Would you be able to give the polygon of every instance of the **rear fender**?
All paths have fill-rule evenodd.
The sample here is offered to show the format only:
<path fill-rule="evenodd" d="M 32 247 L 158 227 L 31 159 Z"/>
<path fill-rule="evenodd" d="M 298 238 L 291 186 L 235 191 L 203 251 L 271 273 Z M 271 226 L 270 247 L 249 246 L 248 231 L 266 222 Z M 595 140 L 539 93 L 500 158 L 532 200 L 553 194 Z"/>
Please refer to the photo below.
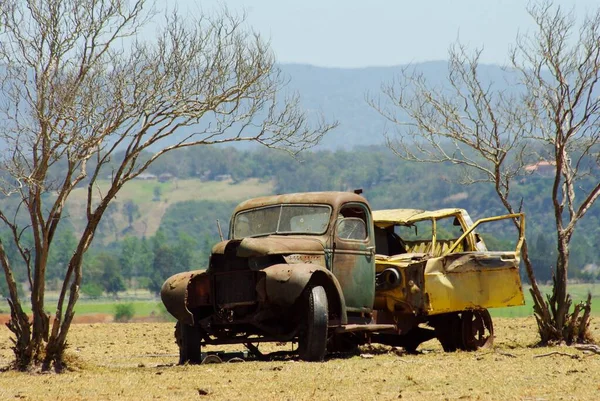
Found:
<path fill-rule="evenodd" d="M 326 292 L 331 316 L 339 318 L 340 324 L 347 324 L 346 306 L 341 287 L 338 281 L 332 273 L 319 265 L 311 264 L 293 263 L 295 264 L 276 264 L 262 270 L 266 273 L 265 282 L 265 287 L 267 299 L 271 302 L 282 305 L 289 306 L 293 305 L 302 294 L 307 286 L 323 286 Z"/>
<path fill-rule="evenodd" d="M 198 280 L 208 279 L 208 274 L 203 270 L 195 270 L 176 274 L 167 279 L 163 285 L 161 291 L 161 299 L 168 312 L 181 322 L 190 325 L 194 325 L 194 319 L 193 315 L 187 307 L 190 294 L 190 284 Z"/>

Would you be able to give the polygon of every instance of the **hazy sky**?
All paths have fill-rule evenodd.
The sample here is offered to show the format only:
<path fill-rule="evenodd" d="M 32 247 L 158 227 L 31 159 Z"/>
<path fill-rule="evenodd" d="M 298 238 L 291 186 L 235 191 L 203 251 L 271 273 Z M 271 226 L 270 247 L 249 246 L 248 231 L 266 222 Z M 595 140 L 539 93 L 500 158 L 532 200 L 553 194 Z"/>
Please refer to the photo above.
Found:
<path fill-rule="evenodd" d="M 447 59 L 447 48 L 459 37 L 462 42 L 472 46 L 484 46 L 483 62 L 501 64 L 506 61 L 509 45 L 513 43 L 518 31 L 533 30 L 533 22 L 525 10 L 526 0 L 420 0 L 415 1 L 393 0 L 303 0 L 297 1 L 271 0 L 176 0 L 180 11 L 193 12 L 198 9 L 211 10 L 224 4 L 233 11 L 246 10 L 249 25 L 269 39 L 279 62 L 284 63 L 305 63 L 319 66 L 342 67 L 386 66 L 433 60 Z M 570 9 L 574 7 L 578 16 L 600 5 L 600 0 L 556 0 L 555 3 Z M 156 0 L 160 3 L 174 4 L 173 0 Z"/>

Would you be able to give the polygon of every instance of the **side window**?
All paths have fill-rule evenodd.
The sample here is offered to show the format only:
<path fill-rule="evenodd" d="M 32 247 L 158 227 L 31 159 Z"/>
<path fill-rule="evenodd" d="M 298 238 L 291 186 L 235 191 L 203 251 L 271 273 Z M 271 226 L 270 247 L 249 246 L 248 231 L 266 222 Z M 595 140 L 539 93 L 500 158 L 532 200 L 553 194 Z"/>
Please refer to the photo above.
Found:
<path fill-rule="evenodd" d="M 364 221 L 358 218 L 354 217 L 346 217 L 348 218 L 343 218 L 338 221 L 337 229 L 338 237 L 342 239 L 359 240 L 363 240 L 367 238 L 367 233 L 366 226 Z"/>
<path fill-rule="evenodd" d="M 437 240 L 454 240 L 458 238 L 463 234 L 463 230 L 458 219 L 452 215 L 448 217 L 442 218 L 436 221 Z"/>
<path fill-rule="evenodd" d="M 363 240 L 367 239 L 369 234 L 368 229 L 368 225 L 367 211 L 365 207 L 359 204 L 348 204 L 343 206 L 337 218 L 336 227 L 337 236 L 341 239 L 352 240 Z"/>
<path fill-rule="evenodd" d="M 396 225 L 394 228 L 394 233 L 405 241 L 426 241 L 432 239 L 432 220 L 421 220 L 423 221 L 418 221 L 409 226 L 403 225 Z"/>

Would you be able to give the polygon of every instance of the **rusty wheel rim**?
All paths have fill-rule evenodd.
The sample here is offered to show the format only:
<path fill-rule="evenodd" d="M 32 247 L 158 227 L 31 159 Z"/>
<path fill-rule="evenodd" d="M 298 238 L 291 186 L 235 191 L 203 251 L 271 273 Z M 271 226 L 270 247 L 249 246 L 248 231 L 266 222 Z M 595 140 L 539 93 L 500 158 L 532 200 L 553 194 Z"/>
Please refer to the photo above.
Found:
<path fill-rule="evenodd" d="M 490 347 L 493 343 L 493 325 L 491 317 L 487 310 L 476 310 L 474 311 L 467 311 L 462 313 L 461 322 L 462 345 L 464 350 L 473 351 L 483 347 Z"/>

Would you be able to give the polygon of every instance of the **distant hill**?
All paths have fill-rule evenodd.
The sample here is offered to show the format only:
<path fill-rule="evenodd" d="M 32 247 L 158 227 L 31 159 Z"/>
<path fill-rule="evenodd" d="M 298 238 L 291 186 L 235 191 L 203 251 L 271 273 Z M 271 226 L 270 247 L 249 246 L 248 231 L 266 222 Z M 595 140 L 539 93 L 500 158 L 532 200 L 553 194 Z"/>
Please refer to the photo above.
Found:
<path fill-rule="evenodd" d="M 442 86 L 447 83 L 448 65 L 446 61 L 433 61 L 411 65 L 384 67 L 372 67 L 351 69 L 333 68 L 326 68 L 297 64 L 284 64 L 280 66 L 281 70 L 291 78 L 289 86 L 300 94 L 304 107 L 310 110 L 321 110 L 326 117 L 338 120 L 340 124 L 338 128 L 325 137 L 320 147 L 322 149 L 349 149 L 355 146 L 366 145 L 376 145 L 384 143 L 384 132 L 395 130 L 380 115 L 367 104 L 365 98 L 368 92 L 370 97 L 380 96 L 382 84 L 388 84 L 399 77 L 403 69 L 420 73 L 432 86 Z M 480 65 L 479 69 L 483 83 L 486 84 L 494 82 L 498 85 L 504 85 L 508 74 L 498 65 Z"/>
<path fill-rule="evenodd" d="M 384 131 L 394 131 L 380 115 L 367 104 L 365 97 L 368 93 L 376 98 L 381 92 L 381 84 L 392 82 L 406 68 L 413 69 L 421 74 L 432 84 L 438 86 L 447 82 L 447 61 L 433 61 L 406 66 L 372 67 L 348 69 L 344 68 L 329 68 L 300 64 L 283 64 L 279 66 L 285 77 L 290 79 L 287 89 L 299 93 L 303 107 L 308 110 L 322 113 L 328 121 L 338 120 L 339 125 L 335 130 L 327 134 L 317 149 L 350 149 L 356 146 L 384 144 Z M 484 85 L 493 82 L 502 85 L 506 80 L 506 72 L 498 65 L 481 65 L 480 69 Z M 181 130 L 168 140 L 172 143 L 192 131 L 189 127 Z M 247 149 L 253 147 L 251 143 L 236 144 L 237 148 Z"/>
<path fill-rule="evenodd" d="M 356 146 L 384 144 L 384 131 L 394 131 L 380 115 L 367 104 L 365 98 L 367 93 L 374 97 L 380 94 L 382 84 L 391 82 L 398 77 L 403 69 L 409 68 L 421 73 L 432 84 L 441 85 L 447 82 L 447 61 L 433 61 L 418 64 L 386 67 L 344 68 L 329 68 L 300 64 L 283 64 L 279 65 L 284 77 L 289 78 L 288 90 L 299 93 L 303 108 L 315 112 L 320 112 L 329 121 L 338 120 L 339 126 L 328 134 L 317 149 L 350 149 Z M 504 86 L 507 74 L 499 65 L 480 65 L 484 85 L 493 82 Z M 172 137 L 161 142 L 161 147 L 173 144 L 195 130 L 192 126 L 178 130 Z M 247 149 L 260 146 L 252 143 L 235 143 L 237 149 Z M 203 125 L 209 124 L 209 120 L 204 120 Z M 0 140 L 0 151 L 3 145 Z"/>
<path fill-rule="evenodd" d="M 132 235 L 141 237 L 152 236 L 156 233 L 167 209 L 174 204 L 191 200 L 200 201 L 239 202 L 248 198 L 271 194 L 273 190 L 273 183 L 252 178 L 234 184 L 230 180 L 204 182 L 198 179 L 175 179 L 165 182 L 136 179 L 127 183 L 120 192 L 103 218 L 98 234 L 102 243 L 117 241 L 125 236 Z M 77 233 L 81 232 L 85 226 L 85 205 L 87 193 L 85 188 L 76 188 L 67 203 L 67 220 Z M 130 227 L 124 206 L 129 200 L 137 206 Z M 108 181 L 99 181 L 97 190 L 106 192 Z M 224 222 L 225 227 L 229 222 Z M 188 216 L 189 220 L 194 217 Z"/>

